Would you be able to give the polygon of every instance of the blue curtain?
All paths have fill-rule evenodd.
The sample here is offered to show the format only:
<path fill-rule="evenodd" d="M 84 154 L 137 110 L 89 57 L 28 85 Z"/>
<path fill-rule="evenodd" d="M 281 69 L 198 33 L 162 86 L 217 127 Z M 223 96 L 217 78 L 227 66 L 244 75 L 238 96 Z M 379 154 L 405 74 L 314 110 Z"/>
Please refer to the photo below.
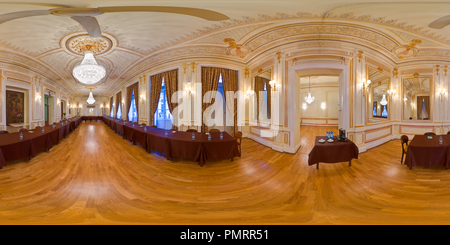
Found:
<path fill-rule="evenodd" d="M 134 89 L 133 89 L 131 101 L 130 112 L 129 110 L 128 116 L 132 122 L 137 122 L 137 111 L 135 99 Z"/>
<path fill-rule="evenodd" d="M 387 117 L 388 115 L 386 107 L 386 105 L 384 105 L 383 112 L 382 113 L 382 117 Z"/>

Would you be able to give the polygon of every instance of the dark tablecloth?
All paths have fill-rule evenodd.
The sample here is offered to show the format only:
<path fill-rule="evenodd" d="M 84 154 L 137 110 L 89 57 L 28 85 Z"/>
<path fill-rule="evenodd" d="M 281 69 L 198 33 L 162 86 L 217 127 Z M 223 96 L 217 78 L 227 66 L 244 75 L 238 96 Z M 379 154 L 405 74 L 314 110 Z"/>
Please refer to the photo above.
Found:
<path fill-rule="evenodd" d="M 358 159 L 359 150 L 357 146 L 351 141 L 347 139 L 347 142 L 343 142 L 339 141 L 335 138 L 334 142 L 332 143 L 327 142 L 323 143 L 319 143 L 319 140 L 322 139 L 326 140 L 326 136 L 317 136 L 315 141 L 315 145 L 309 154 L 308 164 L 309 166 L 320 163 L 329 163 L 348 162 L 354 159 Z"/>
<path fill-rule="evenodd" d="M 0 135 L 0 167 L 6 166 L 7 162 L 25 158 L 31 158 L 36 156 L 40 152 L 46 150 L 50 150 L 54 145 L 59 143 L 64 138 L 73 130 L 74 125 L 78 126 L 79 122 L 81 122 L 81 118 L 76 118 L 70 121 L 66 121 L 55 124 L 55 128 L 53 130 L 53 125 L 45 126 L 43 134 L 42 128 L 28 131 L 23 131 L 23 140 L 20 140 L 20 132 L 14 133 Z"/>
<path fill-rule="evenodd" d="M 195 140 L 192 140 L 192 132 L 186 132 L 167 130 L 169 137 L 165 137 L 166 130 L 146 126 L 148 132 L 144 132 L 144 128 L 137 124 L 133 127 L 133 123 L 125 123 L 109 117 L 104 117 L 103 120 L 109 127 L 122 135 L 124 139 L 131 140 L 134 144 L 139 143 L 142 147 L 148 151 L 154 151 L 163 154 L 168 159 L 175 157 L 180 158 L 192 159 L 197 162 L 202 167 L 208 159 L 231 159 L 241 156 L 235 139 L 226 132 L 223 133 L 224 139 L 220 141 L 220 133 L 212 133 L 212 138 L 209 142 L 206 133 L 195 133 Z"/>
<path fill-rule="evenodd" d="M 439 143 L 439 136 L 429 136 L 433 138 L 428 140 L 428 136 L 424 135 L 416 135 L 411 141 L 408 146 L 408 149 L 406 155 L 405 163 L 410 169 L 414 166 L 443 166 L 446 168 L 450 168 L 449 149 L 450 143 L 450 138 L 447 136 L 443 136 L 443 143 L 441 146 Z"/>

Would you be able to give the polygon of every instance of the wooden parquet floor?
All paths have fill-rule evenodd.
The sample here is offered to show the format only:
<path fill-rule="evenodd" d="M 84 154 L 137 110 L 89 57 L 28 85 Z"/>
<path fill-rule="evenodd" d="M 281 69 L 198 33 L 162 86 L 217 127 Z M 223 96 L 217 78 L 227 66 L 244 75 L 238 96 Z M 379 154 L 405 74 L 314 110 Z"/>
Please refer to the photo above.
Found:
<path fill-rule="evenodd" d="M 12 162 L 0 171 L 0 224 L 307 224 L 450 224 L 450 170 L 446 171 L 443 167 L 416 167 L 411 170 L 400 164 L 401 150 L 400 140 L 393 140 L 359 155 L 359 160 L 353 160 L 351 168 L 347 163 L 321 164 L 320 170 L 307 165 L 308 154 L 314 143 L 314 137 L 330 129 L 322 127 L 302 127 L 302 147 L 297 154 L 279 153 L 248 139 L 243 140 L 243 157 L 230 161 L 210 161 L 202 168 L 192 161 L 183 159 L 166 160 L 161 154 L 148 153 L 139 146 L 134 146 L 115 133 L 102 123 L 83 123 L 63 141 L 48 152 L 44 152 L 29 161 L 24 160 Z"/>

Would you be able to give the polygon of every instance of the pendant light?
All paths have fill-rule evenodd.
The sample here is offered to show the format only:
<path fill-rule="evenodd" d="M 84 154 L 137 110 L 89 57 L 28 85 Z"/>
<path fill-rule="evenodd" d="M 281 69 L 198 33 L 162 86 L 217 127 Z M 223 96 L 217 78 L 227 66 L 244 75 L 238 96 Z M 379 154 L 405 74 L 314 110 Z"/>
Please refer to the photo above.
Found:
<path fill-rule="evenodd" d="M 309 78 L 309 89 L 308 96 L 305 96 L 305 100 L 308 104 L 312 104 L 310 103 L 314 102 L 315 98 L 314 95 L 313 97 L 310 91 L 310 76 Z"/>

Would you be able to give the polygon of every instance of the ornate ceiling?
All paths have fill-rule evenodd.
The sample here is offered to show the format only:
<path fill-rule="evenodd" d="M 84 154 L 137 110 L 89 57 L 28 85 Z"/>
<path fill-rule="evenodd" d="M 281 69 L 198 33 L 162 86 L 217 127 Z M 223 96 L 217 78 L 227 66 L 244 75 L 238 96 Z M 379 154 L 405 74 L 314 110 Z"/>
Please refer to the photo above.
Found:
<path fill-rule="evenodd" d="M 194 53 L 215 57 L 227 57 L 246 64 L 259 52 L 271 47 L 276 40 L 296 40 L 307 37 L 323 38 L 339 36 L 343 39 L 360 38 L 370 45 L 392 53 L 392 57 L 398 61 L 412 57 L 440 56 L 446 58 L 450 57 L 450 26 L 439 30 L 429 28 L 428 24 L 439 18 L 450 14 L 450 3 L 438 0 L 431 3 L 410 0 L 390 1 L 368 4 L 361 0 L 287 1 L 218 1 L 214 0 L 202 1 L 151 1 L 145 0 L 123 1 L 99 0 L 50 0 L 43 4 L 38 0 L 24 0 L 19 4 L 0 0 L 0 14 L 31 10 L 44 10 L 63 7 L 93 8 L 111 6 L 170 6 L 200 8 L 219 12 L 228 16 L 230 20 L 215 22 L 191 16 L 157 12 L 108 13 L 96 16 L 104 37 L 94 40 L 88 39 L 87 33 L 81 25 L 69 18 L 50 15 L 23 18 L 0 24 L 0 51 L 18 54 L 29 59 L 38 69 L 51 71 L 51 77 L 64 89 L 73 96 L 78 95 L 86 95 L 90 92 L 81 84 L 76 81 L 71 74 L 73 67 L 82 61 L 83 45 L 88 43 L 95 48 L 97 62 L 108 69 L 107 79 L 96 85 L 95 95 L 109 95 L 121 83 L 147 67 L 176 55 L 188 57 Z M 415 40 L 422 42 L 408 49 L 406 48 Z"/>

